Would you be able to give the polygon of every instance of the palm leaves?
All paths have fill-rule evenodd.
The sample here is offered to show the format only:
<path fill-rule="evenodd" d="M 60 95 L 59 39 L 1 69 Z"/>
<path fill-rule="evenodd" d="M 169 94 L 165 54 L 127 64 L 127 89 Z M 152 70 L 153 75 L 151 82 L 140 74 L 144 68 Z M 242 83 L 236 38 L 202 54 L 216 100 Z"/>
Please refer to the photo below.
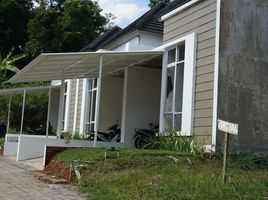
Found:
<path fill-rule="evenodd" d="M 4 75 L 4 73 L 8 72 L 6 71 L 10 71 L 16 73 L 20 70 L 14 65 L 14 63 L 23 58 L 27 56 L 26 55 L 22 53 L 23 54 L 19 54 L 12 56 L 12 55 L 14 51 L 14 46 L 8 53 L 5 58 L 2 58 L 1 51 L 0 54 L 0 74 Z"/>

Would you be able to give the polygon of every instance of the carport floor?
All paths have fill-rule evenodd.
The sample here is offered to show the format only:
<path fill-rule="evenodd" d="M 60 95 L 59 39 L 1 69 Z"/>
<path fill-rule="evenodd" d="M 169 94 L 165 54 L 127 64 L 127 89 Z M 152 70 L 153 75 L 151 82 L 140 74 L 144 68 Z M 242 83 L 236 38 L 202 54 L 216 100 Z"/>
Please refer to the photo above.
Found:
<path fill-rule="evenodd" d="M 81 200 L 86 199 L 81 197 L 75 192 L 73 187 L 66 185 L 51 185 L 43 183 L 36 179 L 27 168 L 23 165 L 19 166 L 17 163 L 9 159 L 0 156 L 0 199 L 3 200 Z"/>

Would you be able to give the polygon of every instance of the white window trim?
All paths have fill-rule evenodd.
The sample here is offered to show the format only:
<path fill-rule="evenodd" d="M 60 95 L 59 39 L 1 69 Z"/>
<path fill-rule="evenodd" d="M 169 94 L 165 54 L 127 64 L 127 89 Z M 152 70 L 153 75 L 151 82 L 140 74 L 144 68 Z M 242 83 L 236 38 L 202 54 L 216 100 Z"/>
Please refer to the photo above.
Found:
<path fill-rule="evenodd" d="M 181 134 L 186 136 L 190 136 L 193 132 L 194 110 L 195 85 L 196 58 L 196 47 L 197 35 L 195 32 L 190 34 L 171 42 L 161 46 L 156 49 L 163 49 L 165 52 L 163 57 L 162 76 L 161 97 L 160 120 L 160 132 L 164 132 L 164 118 L 165 96 L 166 92 L 167 70 L 167 50 L 173 46 L 183 42 L 185 43 L 184 77 L 183 84 L 183 96 L 182 111 Z"/>
<path fill-rule="evenodd" d="M 192 0 L 175 9 L 161 17 L 161 21 L 164 21 L 170 18 L 186 9 L 192 6 L 202 0 Z"/>
<path fill-rule="evenodd" d="M 221 8 L 221 0 L 217 0 L 216 22 L 216 30 L 215 49 L 215 57 L 214 76 L 214 85 L 213 104 L 213 115 L 212 134 L 212 142 L 211 148 L 215 153 L 216 147 L 217 127 L 218 113 L 218 85 L 219 73 L 219 69 L 220 43 L 220 28 L 221 20 L 220 22 Z"/>
<path fill-rule="evenodd" d="M 93 111 L 91 110 L 90 109 L 92 105 L 90 105 L 89 102 L 92 104 L 93 97 L 92 95 L 90 101 L 89 98 L 89 92 L 93 92 L 96 91 L 96 95 L 97 94 L 98 84 L 95 88 L 94 85 L 93 81 L 92 83 L 93 83 L 93 88 L 91 89 L 89 89 L 89 81 L 92 81 L 94 80 L 93 79 L 87 79 L 86 92 L 85 97 L 86 101 L 84 118 L 84 130 L 85 130 L 87 125 L 94 124 L 94 128 L 95 127 L 96 121 L 96 113 L 94 113 L 95 116 L 95 120 L 93 121 L 89 119 L 89 115 L 90 117 L 93 113 L 88 113 Z M 96 83 L 97 81 L 97 79 L 95 79 Z M 96 110 L 96 106 L 95 104 L 95 108 Z M 97 95 L 96 96 L 97 99 Z"/>

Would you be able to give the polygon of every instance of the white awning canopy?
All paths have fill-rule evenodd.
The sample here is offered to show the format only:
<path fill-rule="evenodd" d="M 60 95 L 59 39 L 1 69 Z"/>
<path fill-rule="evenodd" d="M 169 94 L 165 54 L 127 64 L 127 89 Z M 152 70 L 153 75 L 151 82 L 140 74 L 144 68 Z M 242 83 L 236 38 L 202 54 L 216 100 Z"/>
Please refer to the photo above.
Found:
<path fill-rule="evenodd" d="M 25 89 L 27 93 L 27 94 L 38 93 L 45 92 L 49 92 L 49 90 L 50 86 L 41 86 L 39 87 L 33 87 L 19 88 L 3 89 L 0 90 L 0 96 L 4 96 L 17 95 L 24 94 Z M 60 90 L 60 85 L 56 86 L 51 86 L 52 91 L 53 90 L 58 89 L 56 90 Z"/>
<path fill-rule="evenodd" d="M 39 56 L 30 63 L 8 81 L 12 83 L 29 82 L 42 81 L 61 80 L 64 75 L 64 79 L 89 78 L 93 78 L 98 77 L 99 69 L 100 57 L 102 56 L 103 60 L 102 61 L 103 70 L 102 75 L 105 76 L 112 73 L 125 67 L 136 66 L 152 67 L 157 68 L 161 68 L 162 62 L 161 63 L 163 51 L 147 51 L 125 52 L 121 52 L 104 51 L 100 52 L 88 52 L 66 53 L 44 53 Z"/>

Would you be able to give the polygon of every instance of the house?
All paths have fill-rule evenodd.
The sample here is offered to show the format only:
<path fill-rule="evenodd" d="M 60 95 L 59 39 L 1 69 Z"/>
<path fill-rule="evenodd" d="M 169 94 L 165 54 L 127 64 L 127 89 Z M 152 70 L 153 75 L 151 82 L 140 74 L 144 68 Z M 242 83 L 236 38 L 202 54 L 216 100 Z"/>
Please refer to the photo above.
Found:
<path fill-rule="evenodd" d="M 89 130 L 104 131 L 107 125 L 119 121 L 122 131 L 121 143 L 127 146 L 133 146 L 133 136 L 135 128 L 145 128 L 149 122 L 159 123 L 161 132 L 168 128 L 181 129 L 181 135 L 189 136 L 195 134 L 199 140 L 205 140 L 206 147 L 214 151 L 222 145 L 222 133 L 217 130 L 217 120 L 220 119 L 239 124 L 239 135 L 231 137 L 233 149 L 240 151 L 252 150 L 268 152 L 268 117 L 267 113 L 268 103 L 268 84 L 265 78 L 267 74 L 268 52 L 268 40 L 266 36 L 268 13 L 268 2 L 261 0 L 176 0 L 168 4 L 164 3 L 158 5 L 124 29 L 117 27 L 111 30 L 83 49 L 83 52 L 54 54 L 42 54 L 9 81 L 12 82 L 25 82 L 41 80 L 66 80 L 66 88 L 62 83 L 58 130 L 71 130 L 75 132 L 85 133 Z"/>

